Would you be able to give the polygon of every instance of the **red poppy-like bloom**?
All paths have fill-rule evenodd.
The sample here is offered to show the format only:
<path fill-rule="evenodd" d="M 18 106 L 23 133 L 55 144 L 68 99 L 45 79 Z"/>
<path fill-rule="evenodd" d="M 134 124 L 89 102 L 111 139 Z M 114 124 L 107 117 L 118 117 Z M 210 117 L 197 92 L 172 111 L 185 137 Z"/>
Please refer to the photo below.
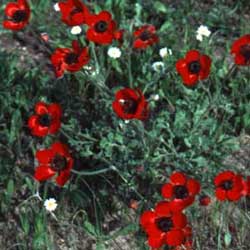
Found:
<path fill-rule="evenodd" d="M 5 14 L 7 18 L 7 20 L 4 20 L 3 23 L 3 27 L 7 29 L 14 30 L 20 30 L 24 28 L 28 23 L 30 16 L 31 13 L 29 5 L 27 1 L 25 0 L 17 0 L 17 2 L 11 2 L 6 5 L 5 10 Z"/>
<path fill-rule="evenodd" d="M 215 188 L 215 193 L 218 200 L 222 201 L 227 200 L 232 201 L 236 201 L 240 199 L 244 194 L 245 190 L 244 188 L 245 188 L 244 182 L 242 176 L 234 173 L 235 172 L 229 171 L 225 171 L 221 173 L 220 173 L 216 176 L 214 180 Z"/>
<path fill-rule="evenodd" d="M 87 20 L 87 24 L 89 28 L 86 35 L 87 39 L 95 43 L 104 45 L 111 44 L 114 39 L 118 40 L 122 40 L 123 31 L 117 31 L 115 22 L 112 18 L 112 15 L 107 11 L 101 11 L 99 14 L 95 15 L 90 15 Z"/>
<path fill-rule="evenodd" d="M 234 54 L 235 64 L 243 66 L 250 66 L 250 34 L 248 34 L 243 36 L 234 42 L 231 48 L 231 54 Z"/>
<path fill-rule="evenodd" d="M 36 157 L 39 163 L 39 165 L 35 170 L 34 178 L 39 181 L 44 181 L 52 177 L 57 174 L 58 174 L 56 178 L 56 182 L 59 186 L 63 186 L 68 180 L 70 176 L 70 172 L 73 166 L 73 159 L 69 153 L 69 150 L 67 146 L 59 142 L 57 142 L 52 145 L 50 149 L 46 149 L 37 151 L 36 153 Z"/>
<path fill-rule="evenodd" d="M 181 75 L 183 82 L 186 86 L 194 86 L 197 82 L 198 80 L 202 80 L 207 78 L 210 72 L 211 62 L 211 60 L 209 56 L 200 54 L 200 52 L 196 50 L 191 50 L 186 53 L 186 54 L 185 58 L 179 59 L 176 64 L 176 68 L 177 72 Z"/>
<path fill-rule="evenodd" d="M 70 26 L 74 26 L 84 24 L 90 15 L 88 8 L 79 0 L 68 0 L 65 2 L 59 2 L 59 7 L 62 15 L 61 18 L 63 22 Z"/>
<path fill-rule="evenodd" d="M 138 89 L 125 88 L 123 89 L 118 91 L 115 96 L 115 100 L 112 105 L 114 110 L 119 117 L 126 120 L 131 119 L 136 119 L 143 120 L 147 118 L 148 114 L 148 104 L 144 96 L 140 90 Z"/>
<path fill-rule="evenodd" d="M 208 206 L 211 202 L 211 198 L 207 195 L 203 195 L 201 196 L 200 196 L 199 200 L 199 204 L 202 206 Z"/>
<path fill-rule="evenodd" d="M 60 77 L 63 76 L 65 70 L 70 72 L 74 72 L 79 71 L 82 67 L 88 63 L 90 59 L 87 47 L 81 48 L 79 44 L 75 39 L 72 43 L 72 49 L 70 48 L 57 48 L 51 57 L 51 61 L 54 67 L 55 71 L 56 77 Z"/>
<path fill-rule="evenodd" d="M 144 230 L 148 236 L 148 244 L 154 248 L 158 248 L 166 244 L 170 246 L 176 246 L 180 245 L 184 242 L 185 238 L 185 231 L 183 230 L 187 224 L 187 218 L 183 213 L 179 212 L 174 212 L 171 210 L 170 203 L 166 201 L 160 201 L 156 206 L 154 211 L 146 211 L 141 215 L 140 219 L 140 223 Z"/>
<path fill-rule="evenodd" d="M 135 38 L 133 45 L 134 48 L 140 49 L 144 49 L 158 42 L 159 41 L 159 37 L 156 35 L 156 31 L 155 26 L 151 25 L 144 25 L 136 30 L 133 34 Z"/>
<path fill-rule="evenodd" d="M 61 106 L 58 104 L 54 103 L 49 105 L 43 102 L 38 102 L 35 106 L 35 114 L 30 117 L 28 121 L 28 125 L 33 135 L 41 137 L 45 136 L 48 134 L 52 134 L 56 133 L 59 129 L 61 125 L 61 119 L 62 113 Z"/>
<path fill-rule="evenodd" d="M 174 172 L 170 177 L 170 182 L 163 185 L 161 190 L 162 194 L 163 197 L 172 201 L 170 205 L 173 210 L 173 211 L 177 211 L 181 210 L 185 208 L 193 203 L 195 199 L 195 195 L 197 195 L 198 194 L 200 190 L 200 186 L 199 182 L 192 178 L 187 178 L 183 173 L 179 172 Z"/>

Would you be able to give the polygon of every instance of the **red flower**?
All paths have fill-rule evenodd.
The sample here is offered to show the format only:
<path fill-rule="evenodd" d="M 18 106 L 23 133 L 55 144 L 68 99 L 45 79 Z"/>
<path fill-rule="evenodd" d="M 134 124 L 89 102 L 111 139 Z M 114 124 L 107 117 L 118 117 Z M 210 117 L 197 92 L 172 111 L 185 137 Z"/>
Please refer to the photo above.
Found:
<path fill-rule="evenodd" d="M 243 179 L 241 175 L 238 175 L 231 171 L 225 171 L 221 173 L 220 173 L 215 177 L 214 181 L 215 187 L 216 187 L 215 192 L 217 199 L 222 201 L 226 200 L 235 201 L 239 200 L 244 193 L 244 183 Z"/>
<path fill-rule="evenodd" d="M 199 200 L 199 204 L 202 206 L 208 206 L 211 202 L 211 198 L 210 197 L 206 195 L 201 195 L 203 196 L 200 196 Z"/>
<path fill-rule="evenodd" d="M 74 26 L 84 24 L 88 18 L 90 14 L 88 9 L 81 1 L 77 0 L 68 0 L 65 2 L 59 2 L 59 7 L 62 14 L 61 18 L 63 22 L 70 26 Z"/>
<path fill-rule="evenodd" d="M 72 49 L 70 48 L 57 48 L 51 57 L 51 61 L 54 67 L 55 71 L 56 77 L 61 77 L 64 73 L 65 69 L 66 70 L 70 72 L 74 72 L 79 71 L 82 67 L 88 63 L 90 58 L 88 53 L 88 49 L 87 47 L 81 48 L 79 44 L 75 39 L 72 43 Z"/>
<path fill-rule="evenodd" d="M 16 30 L 20 30 L 24 28 L 28 23 L 30 16 L 31 12 L 28 4 L 26 0 L 17 0 L 17 2 L 11 2 L 6 5 L 5 10 L 5 15 L 6 15 L 8 19 L 3 21 L 3 27 L 7 29 Z"/>
<path fill-rule="evenodd" d="M 136 30 L 133 34 L 135 38 L 133 45 L 134 48 L 143 49 L 147 48 L 147 47 L 152 45 L 158 42 L 159 40 L 158 36 L 156 35 L 156 31 L 155 26 L 151 25 L 144 25 Z"/>
<path fill-rule="evenodd" d="M 42 137 L 47 135 L 48 134 L 52 134 L 56 133 L 59 129 L 61 125 L 61 121 L 60 121 L 62 113 L 62 111 L 60 105 L 55 103 L 48 105 L 46 103 L 42 102 L 38 102 L 35 107 L 35 115 L 33 115 L 29 118 L 28 125 L 31 130 L 31 133 L 36 136 Z"/>
<path fill-rule="evenodd" d="M 234 54 L 235 58 L 235 64 L 245 66 L 249 66 L 250 64 L 250 34 L 248 34 L 243 36 L 234 42 L 231 48 L 231 54 Z"/>
<path fill-rule="evenodd" d="M 183 81 L 186 86 L 194 86 L 197 82 L 198 80 L 202 80 L 207 78 L 210 72 L 211 60 L 207 55 L 201 55 L 199 51 L 195 50 L 191 50 L 186 54 L 185 58 L 179 59 L 176 64 L 176 68 L 177 72 L 181 75 Z"/>
<path fill-rule="evenodd" d="M 154 211 L 146 211 L 141 215 L 140 222 L 141 225 L 147 234 L 148 236 L 148 244 L 154 248 L 158 248 L 165 244 L 172 246 L 177 246 L 183 243 L 185 238 L 185 233 L 183 230 L 187 224 L 187 220 L 185 215 L 181 212 L 175 213 L 172 212 L 169 202 L 163 201 L 157 204 Z"/>
<path fill-rule="evenodd" d="M 171 208 L 175 211 L 179 211 L 185 208 L 193 203 L 196 195 L 198 194 L 200 190 L 200 186 L 199 182 L 191 178 L 187 178 L 183 173 L 179 172 L 174 172 L 170 177 L 170 183 L 166 183 L 162 188 L 161 192 L 163 197 L 172 201 L 170 205 L 171 205 Z"/>
<path fill-rule="evenodd" d="M 37 151 L 36 155 L 37 161 L 38 159 L 39 165 L 35 171 L 34 178 L 39 181 L 43 181 L 48 179 L 57 174 L 56 181 L 59 186 L 63 186 L 68 180 L 70 176 L 70 172 L 73 166 L 73 160 L 69 153 L 68 147 L 60 142 L 57 142 L 52 145 L 50 149 L 46 149 Z"/>
<path fill-rule="evenodd" d="M 112 105 L 113 109 L 120 118 L 125 119 L 136 119 L 143 120 L 147 118 L 148 114 L 148 104 L 144 96 L 140 90 L 136 89 L 136 90 L 129 88 L 125 88 L 123 89 L 118 91 L 115 96 L 115 100 Z"/>
<path fill-rule="evenodd" d="M 116 24 L 114 20 L 112 19 L 112 15 L 107 11 L 103 11 L 96 15 L 92 15 L 87 19 L 87 23 L 89 27 L 89 28 L 86 35 L 88 40 L 98 44 L 104 44 L 102 45 L 111 44 L 114 39 L 121 40 L 122 38 L 122 31 L 117 32 L 116 28 Z"/>

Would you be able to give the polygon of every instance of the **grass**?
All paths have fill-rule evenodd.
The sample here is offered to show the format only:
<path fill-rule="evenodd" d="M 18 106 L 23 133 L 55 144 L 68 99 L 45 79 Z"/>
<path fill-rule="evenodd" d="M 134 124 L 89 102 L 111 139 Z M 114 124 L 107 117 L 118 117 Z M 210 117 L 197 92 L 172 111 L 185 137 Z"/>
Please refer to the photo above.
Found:
<path fill-rule="evenodd" d="M 122 57 L 115 61 L 107 56 L 107 48 L 90 44 L 91 61 L 89 65 L 96 70 L 96 74 L 83 70 L 74 74 L 67 74 L 61 79 L 55 79 L 49 63 L 48 56 L 56 47 L 69 47 L 74 37 L 66 26 L 60 20 L 60 14 L 54 12 L 52 2 L 43 0 L 39 1 L 29 1 L 34 12 L 30 25 L 16 36 L 0 27 L 0 155 L 1 159 L 0 170 L 0 249 L 36 250 L 73 249 L 127 249 L 148 249 L 145 235 L 139 227 L 138 219 L 142 212 L 153 207 L 160 199 L 160 189 L 174 170 L 182 171 L 200 181 L 204 192 L 213 196 L 213 177 L 225 168 L 240 172 L 236 166 L 225 163 L 225 159 L 241 147 L 239 137 L 249 134 L 250 128 L 250 113 L 249 109 L 250 87 L 249 83 L 250 75 L 249 67 L 237 68 L 232 75 L 227 75 L 234 64 L 229 54 L 232 42 L 242 35 L 249 33 L 249 8 L 246 1 L 119 1 L 115 0 L 103 1 L 91 1 L 88 6 L 94 11 L 107 10 L 111 11 L 120 28 L 127 30 L 122 48 Z M 247 237 L 250 223 L 249 200 L 243 200 L 237 204 L 213 202 L 210 207 L 201 209 L 197 203 L 186 211 L 194 231 L 194 249 L 200 250 L 229 249 L 244 250 L 250 247 Z M 75 161 L 71 179 L 64 188 L 59 188 L 51 181 L 39 184 L 33 178 L 35 166 L 34 155 L 37 149 L 47 147 L 57 139 L 69 145 Z M 123 86 L 139 87 L 150 101 L 150 118 L 145 122 L 134 120 L 126 123 L 117 117 L 111 108 L 115 92 Z M 27 123 L 36 102 L 41 100 L 60 103 L 63 109 L 63 126 L 58 134 L 41 139 L 31 136 Z M 186 88 L 175 70 L 175 62 L 193 47 L 211 56 L 213 62 L 210 78 L 193 89 Z M 131 34 L 135 27 L 147 23 L 156 25 L 161 42 L 143 52 L 137 52 L 131 49 Z M 165 59 L 165 70 L 160 73 L 153 70 L 151 66 L 153 62 L 160 61 L 159 49 L 166 46 L 172 49 L 173 55 Z M 195 33 L 200 24 L 208 25 L 213 34 L 201 43 L 196 40 Z M 52 214 L 47 212 L 43 206 L 43 201 L 53 196 L 58 202 L 58 209 Z M 37 43 L 36 37 L 41 32 L 47 32 L 51 38 L 46 53 L 43 46 Z M 129 207 L 131 199 L 138 200 L 139 208 L 135 211 Z M 236 227 L 236 232 L 229 232 L 229 223 Z M 160 96 L 159 102 L 151 99 L 156 93 Z M 245 168 L 242 175 L 249 175 L 249 169 Z M 5 0 L 0 7 L 0 12 L 4 10 Z M 33 29 L 36 35 L 27 35 Z M 79 38 L 84 43 L 84 35 Z"/>

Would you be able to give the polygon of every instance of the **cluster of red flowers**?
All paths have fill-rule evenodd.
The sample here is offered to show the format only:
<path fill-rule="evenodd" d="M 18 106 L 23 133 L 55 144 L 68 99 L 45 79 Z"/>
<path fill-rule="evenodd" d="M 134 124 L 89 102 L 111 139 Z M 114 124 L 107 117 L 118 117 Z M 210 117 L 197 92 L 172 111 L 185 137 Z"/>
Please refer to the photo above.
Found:
<path fill-rule="evenodd" d="M 162 190 L 161 191 L 162 195 L 165 199 L 164 201 L 160 201 L 152 211 L 145 211 L 140 218 L 140 224 L 148 236 L 148 243 L 150 247 L 155 250 L 167 245 L 169 249 L 173 250 L 184 249 L 182 248 L 192 250 L 192 231 L 183 210 L 194 203 L 196 195 L 198 195 L 200 191 L 200 186 L 199 182 L 192 178 L 189 178 L 184 174 L 180 172 L 175 172 L 170 177 L 170 181 L 162 186 Z M 219 201 L 227 200 L 232 201 L 238 201 L 243 196 L 250 196 L 250 176 L 245 182 L 241 176 L 231 171 L 225 171 L 220 173 L 214 178 L 215 190 L 215 195 Z M 200 205 L 205 206 L 209 205 L 211 201 L 210 197 L 206 195 L 202 195 L 200 198 Z"/>
<path fill-rule="evenodd" d="M 70 172 L 73 166 L 73 159 L 70 155 L 68 147 L 60 142 L 57 142 L 52 145 L 50 149 L 38 150 L 36 153 L 36 157 L 39 164 L 35 171 L 34 178 L 39 181 L 43 181 L 48 179 L 52 177 L 57 174 L 56 182 L 59 186 L 63 186 L 66 183 L 70 176 Z M 38 102 L 35 106 L 35 114 L 30 117 L 28 121 L 28 125 L 33 136 L 43 137 L 49 134 L 53 134 L 57 133 L 61 126 L 61 122 L 62 110 L 60 105 L 55 103 L 49 105 L 43 102 Z"/>

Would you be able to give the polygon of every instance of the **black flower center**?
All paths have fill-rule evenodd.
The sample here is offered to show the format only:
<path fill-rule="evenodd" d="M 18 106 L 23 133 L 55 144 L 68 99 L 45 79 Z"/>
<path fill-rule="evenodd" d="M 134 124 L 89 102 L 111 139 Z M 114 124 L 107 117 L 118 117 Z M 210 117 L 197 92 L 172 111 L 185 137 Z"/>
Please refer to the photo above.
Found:
<path fill-rule="evenodd" d="M 108 24 L 104 21 L 99 21 L 99 22 L 95 24 L 95 31 L 99 33 L 102 33 L 106 31 L 108 27 Z"/>
<path fill-rule="evenodd" d="M 222 182 L 220 186 L 222 188 L 225 190 L 231 190 L 233 187 L 233 182 L 231 180 L 227 180 L 227 181 Z"/>
<path fill-rule="evenodd" d="M 140 36 L 139 36 L 142 41 L 145 41 L 151 38 L 151 33 L 147 31 L 143 31 Z"/>
<path fill-rule="evenodd" d="M 79 7 L 74 7 L 70 13 L 72 15 L 73 15 L 83 12 L 83 9 Z"/>
<path fill-rule="evenodd" d="M 173 222 L 172 222 L 171 218 L 165 217 L 160 217 L 162 218 L 158 218 L 156 221 L 156 224 L 159 230 L 163 231 L 164 232 L 170 231 L 173 226 Z"/>
<path fill-rule="evenodd" d="M 26 11 L 22 10 L 18 10 L 13 14 L 12 18 L 15 23 L 18 23 L 26 20 L 27 19 L 27 15 Z"/>
<path fill-rule="evenodd" d="M 39 124 L 44 127 L 48 127 L 51 123 L 51 116 L 47 115 L 49 114 L 45 114 L 40 116 L 39 117 Z"/>
<path fill-rule="evenodd" d="M 193 73 L 194 74 L 200 73 L 199 72 L 201 68 L 200 62 L 198 61 L 193 61 L 189 63 L 188 68 L 189 72 Z"/>
<path fill-rule="evenodd" d="M 138 104 L 135 100 L 131 99 L 127 99 L 125 100 L 121 100 L 120 102 L 123 107 L 123 109 L 124 113 L 129 114 L 134 114 L 136 112 Z"/>
<path fill-rule="evenodd" d="M 241 46 L 240 51 L 240 52 L 244 57 L 246 62 L 249 62 L 250 60 L 250 44 L 245 45 Z"/>
<path fill-rule="evenodd" d="M 78 55 L 74 53 L 70 53 L 65 56 L 65 61 L 67 64 L 71 64 L 79 62 L 78 61 Z"/>
<path fill-rule="evenodd" d="M 187 197 L 188 197 L 188 191 L 186 187 L 182 185 L 178 185 L 174 187 L 174 194 L 177 199 L 183 199 Z"/>
<path fill-rule="evenodd" d="M 64 170 L 67 166 L 67 160 L 64 156 L 57 154 L 56 154 L 52 161 L 51 166 L 52 169 L 56 171 L 60 171 Z"/>

